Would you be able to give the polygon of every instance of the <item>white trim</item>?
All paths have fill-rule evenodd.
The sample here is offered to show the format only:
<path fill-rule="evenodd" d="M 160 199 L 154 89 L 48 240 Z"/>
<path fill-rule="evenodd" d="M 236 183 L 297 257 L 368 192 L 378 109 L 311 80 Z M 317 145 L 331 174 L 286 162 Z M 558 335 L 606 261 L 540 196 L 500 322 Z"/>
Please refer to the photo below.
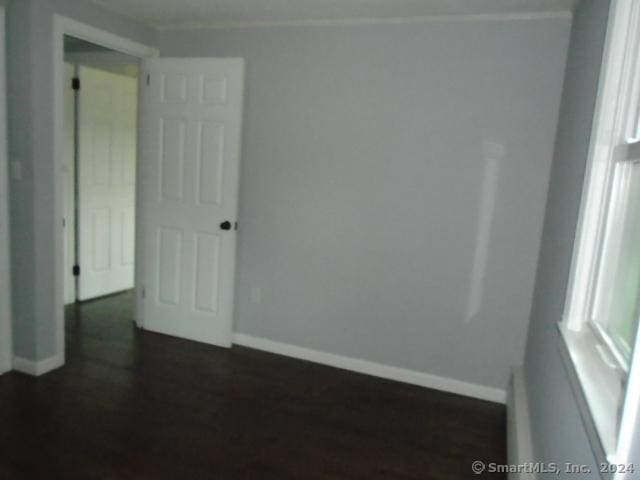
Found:
<path fill-rule="evenodd" d="M 434 389 L 480 399 L 504 404 L 506 400 L 506 392 L 500 389 L 484 386 L 413 370 L 390 366 L 365 360 L 328 353 L 240 333 L 234 333 L 233 338 L 233 344 L 299 359 L 346 370 Z"/>
<path fill-rule="evenodd" d="M 604 462 L 613 455 L 616 449 L 618 422 L 618 405 L 624 393 L 619 377 L 601 358 L 597 348 L 597 342 L 593 334 L 589 331 L 574 332 L 559 324 L 561 347 L 561 354 L 576 400 L 586 430 L 597 458 Z"/>
<path fill-rule="evenodd" d="M 0 76 L 0 231 L 6 232 L 6 239 L 0 238 L 0 265 L 4 266 L 0 275 L 0 291 L 4 298 L 0 304 L 0 374 L 10 370 L 12 366 L 12 330 L 11 297 L 10 265 L 9 245 L 10 241 L 9 210 L 9 192 L 7 151 L 6 92 L 6 78 L 5 9 L 0 6 L 0 66 L 0 71 L 5 74 Z"/>
<path fill-rule="evenodd" d="M 64 365 L 64 356 L 56 355 L 43 360 L 35 361 L 19 357 L 13 357 L 13 368 L 15 371 L 34 376 L 40 376 L 58 368 Z"/>
<path fill-rule="evenodd" d="M 528 397 L 522 367 L 518 367 L 513 373 L 507 404 L 507 416 L 508 462 L 511 465 L 518 465 L 533 464 L 535 459 L 533 446 L 530 415 L 528 403 Z M 525 472 L 509 473 L 509 480 L 536 480 L 537 476 L 535 472 Z"/>
<path fill-rule="evenodd" d="M 556 12 L 531 12 L 486 14 L 437 15 L 423 16 L 401 17 L 342 18 L 330 19 L 309 19 L 274 21 L 202 22 L 187 22 L 170 26 L 159 24 L 152 24 L 157 30 L 164 31 L 208 29 L 268 28 L 281 27 L 296 27 L 305 26 L 309 27 L 367 25 L 376 25 L 393 24 L 398 25 L 431 23 L 438 22 L 458 22 L 491 21 L 532 20 L 561 19 L 572 19 L 572 13 L 568 11 L 560 11 Z"/>
<path fill-rule="evenodd" d="M 612 463 L 625 464 L 629 465 L 638 460 L 633 458 L 634 450 L 634 442 L 638 442 L 638 429 L 640 425 L 640 335 L 636 335 L 634 353 L 630 367 L 629 380 L 627 386 L 625 402 L 623 407 L 619 434 L 618 447 Z M 617 473 L 613 476 L 613 480 L 623 480 L 628 477 L 621 473 Z M 634 466 L 638 469 L 638 464 Z"/>
<path fill-rule="evenodd" d="M 578 371 L 578 367 L 572 358 L 572 354 L 567 340 L 571 341 L 570 336 L 565 335 L 571 331 L 558 324 L 558 335 L 557 339 L 559 352 L 564 370 L 576 404 L 577 410 L 579 414 L 594 457 L 597 464 L 607 463 L 610 459 L 597 429 L 595 417 L 592 414 L 587 396 L 585 390 L 585 385 L 581 382 Z M 601 478 L 611 478 L 604 473 L 601 473 Z"/>
<path fill-rule="evenodd" d="M 53 17 L 54 31 L 54 42 L 61 36 L 67 35 L 96 44 L 97 45 L 129 55 L 140 58 L 159 56 L 159 50 L 129 39 L 92 26 L 67 17 L 55 14 Z M 64 54 L 64 42 L 62 45 L 62 51 Z"/>
<path fill-rule="evenodd" d="M 629 117 L 629 110 L 637 105 L 630 105 L 631 84 L 638 53 L 638 36 L 640 24 L 640 4 L 634 0 L 613 0 L 610 6 L 606 37 L 600 75 L 578 223 L 574 241 L 571 268 L 563 318 L 559 326 L 561 334 L 562 356 L 593 452 L 599 462 L 611 461 L 619 456 L 620 445 L 628 444 L 636 425 L 620 429 L 619 408 L 624 401 L 624 412 L 631 412 L 635 407 L 630 406 L 634 393 L 629 386 L 626 393 L 614 364 L 606 359 L 598 348 L 599 341 L 588 326 L 591 319 L 592 301 L 601 253 L 602 236 L 606 225 L 606 210 L 610 199 L 611 179 L 616 161 L 622 153 L 621 147 L 627 143 L 625 124 Z M 638 383 L 629 375 L 630 385 Z M 602 474 L 603 478 L 612 478 L 612 474 Z M 623 413 L 629 417 L 636 418 L 630 413 Z"/>
<path fill-rule="evenodd" d="M 596 267 L 596 253 L 602 228 L 601 216 L 606 203 L 606 189 L 608 173 L 604 171 L 611 163 L 612 146 L 621 132 L 620 124 L 624 116 L 618 110 L 619 98 L 626 94 L 626 89 L 621 86 L 627 52 L 625 46 L 632 19 L 632 2 L 625 0 L 617 0 L 611 4 L 598 91 L 585 176 L 579 217 L 574 242 L 569 285 L 565 306 L 563 321 L 570 330 L 578 331 L 588 315 L 593 285 L 593 273 Z"/>
<path fill-rule="evenodd" d="M 159 55 L 159 50 L 109 32 L 63 16 L 55 14 L 53 18 L 52 52 L 53 60 L 53 90 L 54 104 L 53 117 L 54 139 L 54 158 L 55 166 L 54 191 L 55 213 L 56 218 L 64 219 L 64 147 L 65 143 L 64 130 L 64 35 L 69 35 L 137 58 L 155 57 Z M 65 351 L 64 320 L 64 296 L 63 292 L 64 280 L 64 243 L 63 239 L 64 231 L 60 222 L 53 234 L 54 250 L 56 254 L 54 259 L 55 265 L 56 282 L 52 286 L 52 293 L 55 297 L 56 345 L 56 358 L 60 359 L 59 366 L 64 364 Z"/>

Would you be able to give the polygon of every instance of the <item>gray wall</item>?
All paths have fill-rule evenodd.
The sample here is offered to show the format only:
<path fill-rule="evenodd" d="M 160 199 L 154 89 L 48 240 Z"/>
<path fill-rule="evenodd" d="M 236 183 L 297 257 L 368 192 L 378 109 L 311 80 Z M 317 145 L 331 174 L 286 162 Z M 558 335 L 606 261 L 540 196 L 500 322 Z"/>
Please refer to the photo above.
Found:
<path fill-rule="evenodd" d="M 241 187 L 236 331 L 295 345 L 421 371 L 491 387 L 505 388 L 511 366 L 521 363 L 530 308 L 570 25 L 569 17 L 531 20 L 437 21 L 423 24 L 261 28 L 161 32 L 159 45 L 164 56 L 242 56 L 248 61 Z M 487 269 L 478 268 L 478 310 L 467 315 L 478 226 L 483 221 L 488 228 Z M 483 220 L 479 220 L 483 180 L 493 143 L 507 150 L 497 172 L 494 209 L 488 201 Z"/>
<path fill-rule="evenodd" d="M 535 450 L 539 461 L 551 462 L 571 462 L 590 465 L 593 471 L 598 472 L 558 349 L 558 334 L 555 326 L 562 318 L 589 144 L 610 1 L 600 0 L 583 0 L 574 17 L 554 160 L 551 177 L 539 266 L 537 277 L 526 356 L 525 370 Z M 595 473 L 588 478 L 600 478 Z"/>
<path fill-rule="evenodd" d="M 53 232 L 61 226 L 61 219 L 54 215 L 54 187 L 52 179 L 55 173 L 53 156 L 52 25 L 52 14 L 57 13 L 153 46 L 156 42 L 155 31 L 111 13 L 83 0 L 14 0 L 9 2 L 8 16 L 9 122 L 9 160 L 21 163 L 22 180 L 11 180 L 11 223 L 14 332 L 14 354 L 23 358 L 36 360 L 48 358 L 55 353 L 55 290 L 51 287 L 56 283 L 53 260 L 57 254 L 53 242 Z"/>

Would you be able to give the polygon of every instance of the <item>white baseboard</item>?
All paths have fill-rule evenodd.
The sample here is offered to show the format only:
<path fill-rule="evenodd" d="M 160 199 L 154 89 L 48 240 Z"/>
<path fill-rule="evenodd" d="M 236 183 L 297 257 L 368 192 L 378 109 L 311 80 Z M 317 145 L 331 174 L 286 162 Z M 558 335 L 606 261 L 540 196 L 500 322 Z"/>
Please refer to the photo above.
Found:
<path fill-rule="evenodd" d="M 508 463 L 511 465 L 522 465 L 534 462 L 534 456 L 528 399 L 524 376 L 522 368 L 516 368 L 513 374 L 507 401 L 507 429 Z M 509 473 L 509 480 L 536 480 L 537 476 L 534 472 L 523 472 L 519 473 Z"/>
<path fill-rule="evenodd" d="M 43 360 L 35 361 L 19 357 L 14 357 L 13 362 L 13 368 L 15 371 L 34 376 L 40 376 L 64 365 L 64 359 L 61 355 L 56 355 Z"/>
<path fill-rule="evenodd" d="M 233 343 L 239 345 L 269 352 L 360 373 L 420 386 L 504 404 L 506 400 L 506 392 L 503 390 L 470 383 L 417 371 L 385 365 L 368 361 L 314 350 L 236 332 L 233 336 Z"/>

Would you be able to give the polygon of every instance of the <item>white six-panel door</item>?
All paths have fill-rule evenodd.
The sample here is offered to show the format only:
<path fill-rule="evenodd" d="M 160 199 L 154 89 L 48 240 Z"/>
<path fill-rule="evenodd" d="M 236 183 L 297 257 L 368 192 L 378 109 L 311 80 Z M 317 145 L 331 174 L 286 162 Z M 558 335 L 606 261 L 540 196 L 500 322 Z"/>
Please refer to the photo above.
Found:
<path fill-rule="evenodd" d="M 144 243 L 138 251 L 144 252 L 143 327 L 149 330 L 222 346 L 231 346 L 236 234 L 234 228 L 236 219 L 244 66 L 242 59 L 164 59 L 150 59 L 144 63 L 141 85 L 141 144 L 139 169 L 143 218 Z"/>
<path fill-rule="evenodd" d="M 78 67 L 81 86 L 78 102 L 79 151 L 78 166 L 79 265 L 78 300 L 84 300 L 132 288 L 134 284 L 135 206 L 135 195 L 137 119 L 137 79 L 109 73 L 86 67 Z"/>

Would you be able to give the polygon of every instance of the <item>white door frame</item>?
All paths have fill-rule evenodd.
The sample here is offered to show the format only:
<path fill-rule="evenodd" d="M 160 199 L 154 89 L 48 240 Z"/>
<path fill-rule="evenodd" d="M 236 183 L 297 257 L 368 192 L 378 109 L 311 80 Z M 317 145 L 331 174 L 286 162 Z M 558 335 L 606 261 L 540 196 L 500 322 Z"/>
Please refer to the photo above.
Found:
<path fill-rule="evenodd" d="M 54 195 L 56 218 L 60 219 L 59 228 L 55 229 L 54 237 L 55 265 L 56 283 L 52 286 L 55 299 L 56 342 L 56 364 L 63 365 L 65 360 L 64 301 L 64 230 L 61 222 L 64 217 L 64 147 L 65 143 L 64 130 L 64 36 L 69 35 L 140 59 L 159 56 L 159 50 L 92 26 L 60 15 L 53 15 L 53 35 L 52 42 L 53 48 L 54 126 L 54 160 L 55 164 Z M 138 285 L 142 275 L 142 265 L 140 261 L 143 257 L 139 254 L 141 231 L 136 227 L 135 284 Z M 137 198 L 140 187 L 140 178 L 136 175 L 136 226 L 140 221 L 140 212 Z M 141 308 L 141 303 L 138 299 L 136 309 Z M 135 319 L 143 317 L 138 312 Z"/>
<path fill-rule="evenodd" d="M 0 6 L 0 62 L 4 75 L 0 75 L 0 225 L 7 234 L 6 242 L 0 241 L 0 264 L 10 267 L 0 273 L 0 293 L 5 296 L 0 303 L 0 374 L 12 369 L 12 326 L 11 303 L 10 263 L 9 246 L 10 241 L 9 220 L 9 192 L 7 150 L 6 92 L 5 33 L 5 9 Z"/>

